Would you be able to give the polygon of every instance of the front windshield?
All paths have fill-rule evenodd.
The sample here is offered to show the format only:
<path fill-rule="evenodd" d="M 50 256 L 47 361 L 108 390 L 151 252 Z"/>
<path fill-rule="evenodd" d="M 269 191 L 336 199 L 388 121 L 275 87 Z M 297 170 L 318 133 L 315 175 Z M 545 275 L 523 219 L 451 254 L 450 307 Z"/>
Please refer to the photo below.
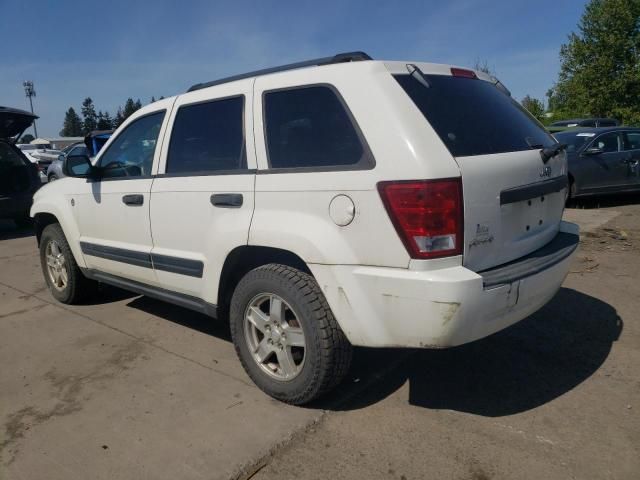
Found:
<path fill-rule="evenodd" d="M 578 151 L 584 145 L 593 138 L 597 134 L 590 132 L 562 132 L 553 134 L 559 142 L 567 145 L 567 151 L 569 153 Z"/>

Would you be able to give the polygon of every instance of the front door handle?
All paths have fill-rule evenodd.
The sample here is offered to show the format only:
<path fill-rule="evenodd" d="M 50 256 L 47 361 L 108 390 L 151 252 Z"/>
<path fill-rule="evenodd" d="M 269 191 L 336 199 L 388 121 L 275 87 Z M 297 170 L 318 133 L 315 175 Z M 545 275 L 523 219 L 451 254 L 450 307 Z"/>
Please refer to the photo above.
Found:
<path fill-rule="evenodd" d="M 243 204 L 243 195 L 239 193 L 227 193 L 223 194 L 212 194 L 210 198 L 212 205 L 217 207 L 224 208 L 240 208 Z"/>
<path fill-rule="evenodd" d="M 128 206 L 139 206 L 143 205 L 144 201 L 144 196 L 140 194 L 131 194 L 127 195 L 124 195 L 122 198 L 123 203 Z"/>

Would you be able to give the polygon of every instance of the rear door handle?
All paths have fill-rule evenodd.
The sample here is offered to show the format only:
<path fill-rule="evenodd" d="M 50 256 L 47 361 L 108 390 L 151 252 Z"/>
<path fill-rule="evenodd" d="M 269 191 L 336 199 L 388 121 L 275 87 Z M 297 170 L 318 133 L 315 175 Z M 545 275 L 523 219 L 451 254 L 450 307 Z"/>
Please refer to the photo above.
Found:
<path fill-rule="evenodd" d="M 224 208 L 240 208 L 243 204 L 243 195 L 239 193 L 227 193 L 223 194 L 212 194 L 210 198 L 212 205 L 217 207 Z"/>
<path fill-rule="evenodd" d="M 128 195 L 124 195 L 122 198 L 123 203 L 128 206 L 139 206 L 143 205 L 144 201 L 144 196 L 140 194 L 132 194 Z"/>

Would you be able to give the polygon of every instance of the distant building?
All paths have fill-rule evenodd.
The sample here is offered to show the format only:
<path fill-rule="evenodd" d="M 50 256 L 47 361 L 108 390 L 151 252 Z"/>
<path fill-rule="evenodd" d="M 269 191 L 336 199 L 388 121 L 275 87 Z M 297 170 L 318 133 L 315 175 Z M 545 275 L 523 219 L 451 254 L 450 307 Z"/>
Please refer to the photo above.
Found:
<path fill-rule="evenodd" d="M 30 142 L 32 144 L 49 144 L 51 149 L 61 150 L 72 144 L 84 141 L 84 137 L 52 137 L 48 138 L 37 138 Z"/>

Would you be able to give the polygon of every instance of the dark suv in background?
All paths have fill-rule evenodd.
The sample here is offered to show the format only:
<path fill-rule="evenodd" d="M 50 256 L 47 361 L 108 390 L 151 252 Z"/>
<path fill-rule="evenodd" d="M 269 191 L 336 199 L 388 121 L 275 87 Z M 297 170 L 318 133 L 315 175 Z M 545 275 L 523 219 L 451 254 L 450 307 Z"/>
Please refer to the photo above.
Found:
<path fill-rule="evenodd" d="M 37 166 L 28 160 L 25 156 L 15 145 L 15 141 L 38 117 L 26 111 L 0 106 L 0 218 L 11 218 L 20 226 L 30 224 L 29 212 L 32 202 L 33 194 L 41 185 Z"/>

